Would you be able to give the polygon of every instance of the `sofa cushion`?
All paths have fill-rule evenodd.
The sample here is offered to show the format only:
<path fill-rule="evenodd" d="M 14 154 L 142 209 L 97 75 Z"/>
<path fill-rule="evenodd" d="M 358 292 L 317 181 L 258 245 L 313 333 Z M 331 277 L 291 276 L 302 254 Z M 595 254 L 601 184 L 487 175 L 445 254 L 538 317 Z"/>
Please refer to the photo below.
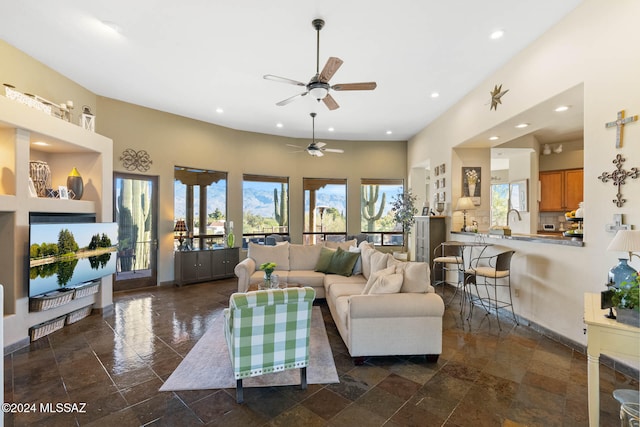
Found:
<path fill-rule="evenodd" d="M 289 247 L 289 258 L 290 270 L 314 270 L 322 249 L 322 245 L 311 245 L 291 244 Z"/>
<path fill-rule="evenodd" d="M 359 254 L 346 251 L 339 247 L 334 253 L 331 258 L 330 263 L 326 272 L 330 274 L 336 274 L 344 276 L 351 276 L 353 271 L 354 266 L 359 256 Z"/>
<path fill-rule="evenodd" d="M 370 271 L 370 275 L 380 270 L 387 268 L 388 259 L 390 258 L 389 254 L 381 252 L 376 250 L 370 257 L 370 265 L 371 263 Z"/>
<path fill-rule="evenodd" d="M 361 250 L 362 268 L 362 273 L 366 280 L 368 279 L 371 273 L 371 255 L 376 252 L 374 246 L 367 242 L 363 242 L 358 246 Z"/>
<path fill-rule="evenodd" d="M 286 279 L 287 282 L 293 284 L 299 284 L 305 286 L 310 286 L 316 288 L 322 288 L 324 284 L 324 280 L 325 274 L 320 272 L 316 272 L 311 270 L 292 270 L 288 272 Z"/>
<path fill-rule="evenodd" d="M 332 249 L 324 247 L 322 247 L 314 269 L 317 272 L 321 272 L 325 273 L 328 269 L 332 259 L 333 255 L 336 251 L 336 249 Z"/>
<path fill-rule="evenodd" d="M 395 266 L 391 266 L 386 268 L 385 268 L 372 273 L 371 274 L 362 292 L 363 295 L 369 294 L 370 290 L 377 281 L 383 276 L 389 275 L 395 273 Z"/>
<path fill-rule="evenodd" d="M 325 241 L 324 244 L 325 247 L 332 249 L 342 248 L 344 251 L 348 250 L 350 246 L 355 246 L 357 245 L 357 241 L 358 240 L 354 239 L 353 240 L 343 241 L 344 242 Z"/>
<path fill-rule="evenodd" d="M 355 275 L 362 274 L 362 263 L 361 250 L 359 247 L 351 246 L 349 248 L 349 252 L 356 253 L 358 254 L 358 257 L 353 269 L 352 274 Z"/>
<path fill-rule="evenodd" d="M 403 275 L 400 273 L 395 273 L 393 274 L 383 275 L 378 278 L 374 283 L 370 289 L 369 292 L 370 295 L 375 294 L 387 294 L 398 293 L 403 285 Z"/>
<path fill-rule="evenodd" d="M 397 262 L 399 263 L 394 263 L 396 268 L 396 272 L 402 273 L 404 277 L 401 292 L 414 293 L 420 293 L 433 292 L 434 290 L 430 283 L 430 269 L 428 264 L 424 262 Z"/>
<path fill-rule="evenodd" d="M 289 262 L 289 243 L 273 246 L 267 246 L 255 244 L 250 242 L 248 245 L 248 256 L 254 260 L 258 269 L 261 264 L 269 262 L 274 262 L 276 266 L 275 270 L 289 270 L 290 265 Z"/>

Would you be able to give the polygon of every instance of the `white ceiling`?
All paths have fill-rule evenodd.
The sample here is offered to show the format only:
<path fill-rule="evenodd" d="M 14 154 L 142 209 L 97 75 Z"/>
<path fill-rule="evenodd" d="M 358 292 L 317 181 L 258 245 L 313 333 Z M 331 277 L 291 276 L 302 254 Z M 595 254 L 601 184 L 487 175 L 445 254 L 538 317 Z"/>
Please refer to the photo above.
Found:
<path fill-rule="evenodd" d="M 316 138 L 358 140 L 407 140 L 444 112 L 477 85 L 577 6 L 582 0 L 463 0 L 455 1 L 433 0 L 347 0 L 269 0 L 218 1 L 120 0 L 97 1 L 75 0 L 22 0 L 4 2 L 0 16 L 0 38 L 99 95 L 233 128 L 269 134 L 306 138 L 311 136 L 310 112 L 316 112 Z M 375 91 L 330 92 L 341 108 L 331 111 L 308 96 L 280 108 L 275 103 L 302 91 L 300 87 L 264 80 L 263 74 L 274 74 L 307 83 L 316 71 L 316 33 L 310 22 L 317 17 L 327 22 L 320 34 L 320 68 L 330 55 L 339 57 L 345 62 L 330 81 L 334 84 L 376 80 L 378 87 Z M 490 40 L 489 34 L 500 28 L 506 32 L 500 40 Z M 119 25 L 120 33 L 114 33 L 102 24 L 105 20 Z M 439 98 L 429 96 L 438 91 Z M 16 88 L 28 92 L 29 88 Z"/>

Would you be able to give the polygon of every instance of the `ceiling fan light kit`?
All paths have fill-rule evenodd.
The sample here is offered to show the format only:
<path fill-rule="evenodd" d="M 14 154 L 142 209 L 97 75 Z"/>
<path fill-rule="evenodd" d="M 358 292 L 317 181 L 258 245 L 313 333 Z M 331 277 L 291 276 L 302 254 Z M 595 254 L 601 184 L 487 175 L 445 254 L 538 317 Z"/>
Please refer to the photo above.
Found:
<path fill-rule="evenodd" d="M 276 103 L 277 106 L 284 106 L 303 96 L 309 94 L 320 103 L 321 100 L 330 111 L 339 108 L 338 104 L 329 92 L 330 90 L 339 91 L 368 90 L 374 90 L 377 86 L 376 82 L 345 83 L 330 85 L 329 81 L 344 62 L 338 57 L 330 57 L 321 72 L 319 66 L 320 30 L 324 27 L 325 21 L 321 19 L 313 19 L 312 24 L 317 33 L 316 60 L 316 73 L 307 84 L 299 81 L 269 74 L 263 76 L 265 79 L 288 84 L 305 87 L 305 91 L 283 100 Z"/>

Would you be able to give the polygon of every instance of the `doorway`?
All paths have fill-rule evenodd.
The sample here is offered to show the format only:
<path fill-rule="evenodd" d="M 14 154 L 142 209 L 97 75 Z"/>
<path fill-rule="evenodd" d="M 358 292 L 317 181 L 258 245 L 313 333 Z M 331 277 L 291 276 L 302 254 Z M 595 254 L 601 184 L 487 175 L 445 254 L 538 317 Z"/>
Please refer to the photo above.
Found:
<path fill-rule="evenodd" d="M 118 247 L 115 278 L 114 279 L 114 291 L 121 291 L 157 285 L 157 242 L 158 180 L 157 176 L 150 176 L 120 173 L 115 172 L 114 177 L 114 218 L 118 225 Z"/>

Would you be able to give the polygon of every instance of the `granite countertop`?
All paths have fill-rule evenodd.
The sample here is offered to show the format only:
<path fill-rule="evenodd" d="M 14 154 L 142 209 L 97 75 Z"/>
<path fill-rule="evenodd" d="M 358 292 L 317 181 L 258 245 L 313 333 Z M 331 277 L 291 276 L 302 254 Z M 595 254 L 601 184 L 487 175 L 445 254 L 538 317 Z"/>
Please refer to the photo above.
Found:
<path fill-rule="evenodd" d="M 561 245 L 583 247 L 584 243 L 581 238 L 571 237 L 566 237 L 561 234 L 525 234 L 515 233 L 509 236 L 497 235 L 482 232 L 478 233 L 455 231 L 451 231 L 451 234 L 469 236 L 481 236 L 487 239 L 503 239 L 525 241 L 535 243 L 557 244 Z"/>

